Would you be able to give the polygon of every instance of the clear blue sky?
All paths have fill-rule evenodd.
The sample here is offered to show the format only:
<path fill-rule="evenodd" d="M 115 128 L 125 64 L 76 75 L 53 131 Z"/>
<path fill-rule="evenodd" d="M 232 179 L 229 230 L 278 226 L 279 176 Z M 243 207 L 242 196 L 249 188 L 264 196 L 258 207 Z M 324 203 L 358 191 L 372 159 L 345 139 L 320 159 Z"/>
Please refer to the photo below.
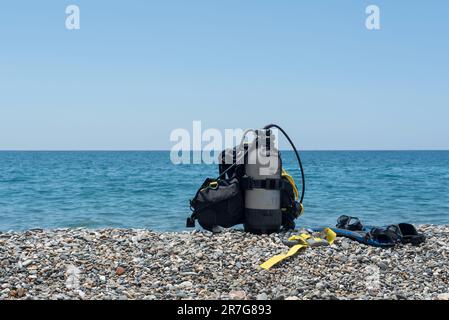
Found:
<path fill-rule="evenodd" d="M 169 135 L 173 128 L 191 128 L 193 120 L 202 120 L 205 128 L 257 127 L 272 122 L 282 125 L 302 149 L 449 149 L 449 1 L 363 1 L 233 0 L 96 1 L 73 0 L 21 1 L 2 2 L 0 13 L 0 149 L 170 149 Z M 76 3 L 81 8 L 81 31 L 65 30 L 65 6 Z M 365 27 L 365 6 L 376 3 L 381 9 L 381 31 L 368 31 Z"/>

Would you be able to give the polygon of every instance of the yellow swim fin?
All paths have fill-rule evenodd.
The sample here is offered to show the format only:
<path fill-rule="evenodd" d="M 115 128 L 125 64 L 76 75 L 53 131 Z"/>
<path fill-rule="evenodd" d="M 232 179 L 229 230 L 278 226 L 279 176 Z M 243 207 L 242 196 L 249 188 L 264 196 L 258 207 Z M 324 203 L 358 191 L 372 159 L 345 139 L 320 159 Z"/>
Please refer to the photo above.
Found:
<path fill-rule="evenodd" d="M 294 241 L 299 243 L 290 248 L 288 252 L 274 256 L 265 262 L 260 265 L 261 268 L 267 270 L 282 261 L 298 253 L 298 251 L 304 248 L 310 247 L 327 246 L 333 244 L 336 238 L 336 233 L 328 228 L 323 229 L 323 238 L 313 237 L 308 234 L 304 234 L 291 236 L 288 240 L 292 242 Z"/>

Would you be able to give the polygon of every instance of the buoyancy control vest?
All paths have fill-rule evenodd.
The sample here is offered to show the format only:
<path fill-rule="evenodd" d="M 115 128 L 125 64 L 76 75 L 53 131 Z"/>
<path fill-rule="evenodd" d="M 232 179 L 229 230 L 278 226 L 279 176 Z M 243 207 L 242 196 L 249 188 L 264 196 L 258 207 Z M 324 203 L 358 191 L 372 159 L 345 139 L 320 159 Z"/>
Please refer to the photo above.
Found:
<path fill-rule="evenodd" d="M 220 154 L 219 163 L 219 177 L 215 179 L 207 179 L 190 202 L 193 213 L 187 220 L 187 227 L 194 227 L 196 219 L 204 229 L 212 230 L 214 226 L 228 227 L 243 223 L 246 231 L 258 234 L 276 232 L 281 228 L 286 229 L 294 229 L 295 225 L 294 220 L 303 213 L 304 177 L 301 160 L 297 151 L 291 140 L 281 128 L 275 125 L 270 125 L 261 130 L 250 130 L 255 133 L 256 137 L 252 143 L 248 144 L 242 142 L 239 146 L 225 150 Z M 295 150 L 302 174 L 302 192 L 300 196 L 294 180 L 282 167 L 280 153 L 275 146 L 275 138 L 271 130 L 272 126 L 278 128 L 287 138 Z"/>
<path fill-rule="evenodd" d="M 198 220 L 200 226 L 207 230 L 212 231 L 217 226 L 228 228 L 243 223 L 244 219 L 244 206 L 243 197 L 238 179 L 234 178 L 230 179 L 211 179 L 207 178 L 197 192 L 194 198 L 190 201 L 190 205 L 193 210 L 191 217 L 187 221 L 187 227 L 194 227 L 194 221 Z"/>

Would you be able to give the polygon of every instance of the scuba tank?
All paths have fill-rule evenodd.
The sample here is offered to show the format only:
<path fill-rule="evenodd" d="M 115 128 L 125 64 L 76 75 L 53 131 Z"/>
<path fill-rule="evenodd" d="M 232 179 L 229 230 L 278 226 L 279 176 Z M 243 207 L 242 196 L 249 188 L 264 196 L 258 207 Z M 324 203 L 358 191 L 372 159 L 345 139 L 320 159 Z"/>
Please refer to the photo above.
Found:
<path fill-rule="evenodd" d="M 245 221 L 244 225 L 245 231 L 253 233 L 267 233 L 278 232 L 282 224 L 281 197 L 281 188 L 283 182 L 281 178 L 282 168 L 281 160 L 279 151 L 275 145 L 275 137 L 270 129 L 263 129 L 261 130 L 255 130 L 256 138 L 248 147 L 247 155 L 244 162 L 245 174 L 241 180 L 244 191 L 245 207 Z"/>

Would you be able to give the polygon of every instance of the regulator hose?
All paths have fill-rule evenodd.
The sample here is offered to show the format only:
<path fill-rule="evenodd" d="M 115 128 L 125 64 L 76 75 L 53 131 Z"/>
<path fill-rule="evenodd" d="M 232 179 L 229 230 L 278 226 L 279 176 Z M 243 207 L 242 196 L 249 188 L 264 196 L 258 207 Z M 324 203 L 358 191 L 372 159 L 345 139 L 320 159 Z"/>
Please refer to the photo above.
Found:
<path fill-rule="evenodd" d="M 300 169 L 301 172 L 302 188 L 300 200 L 301 201 L 299 201 L 302 205 L 305 193 L 305 178 L 304 171 L 301 159 L 297 150 L 293 142 L 288 135 L 282 128 L 275 124 L 270 124 L 266 126 L 262 129 L 268 130 L 267 129 L 275 128 L 282 132 L 283 136 L 284 135 L 291 145 L 295 153 Z"/>
<path fill-rule="evenodd" d="M 277 125 L 273 124 L 269 124 L 262 129 L 267 130 L 272 128 L 275 128 L 282 132 L 291 145 L 295 153 L 300 169 L 301 173 L 302 187 L 301 195 L 299 203 L 302 204 L 303 202 L 304 197 L 305 193 L 305 178 L 304 171 L 301 159 L 297 150 L 293 142 L 288 135 L 282 128 Z M 217 179 L 219 179 L 223 177 L 228 171 L 236 166 L 238 161 L 232 164 L 232 165 L 219 175 Z M 246 149 L 243 156 L 239 159 L 241 160 L 245 157 L 248 151 Z M 244 136 L 241 140 L 243 141 Z M 257 137 L 256 140 L 258 139 Z"/>

